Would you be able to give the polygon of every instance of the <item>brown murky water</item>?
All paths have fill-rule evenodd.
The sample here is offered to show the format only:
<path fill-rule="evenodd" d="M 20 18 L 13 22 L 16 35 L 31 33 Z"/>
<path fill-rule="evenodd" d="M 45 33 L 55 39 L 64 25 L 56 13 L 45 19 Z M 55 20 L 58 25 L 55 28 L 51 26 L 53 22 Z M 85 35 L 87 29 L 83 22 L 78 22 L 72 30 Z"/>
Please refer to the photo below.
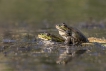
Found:
<path fill-rule="evenodd" d="M 1 64 L 4 68 L 5 66 L 5 71 L 7 68 L 7 71 L 48 71 L 46 70 L 51 71 L 80 71 L 78 70 L 85 71 L 105 71 L 106 67 L 105 61 L 106 63 L 106 56 L 105 58 L 106 52 L 106 47 L 103 45 L 98 43 L 94 43 L 94 45 L 78 46 L 67 46 L 62 43 L 58 43 L 48 45 L 41 43 L 41 41 L 37 39 L 37 33 L 40 33 L 45 31 L 43 30 L 44 31 L 32 32 L 24 32 L 26 33 L 20 32 L 6 32 L 3 34 L 3 38 L 1 38 L 0 49 L 0 55 L 4 56 L 3 57 L 0 62 L 3 64 Z M 101 37 L 104 37 L 105 39 L 104 35 L 106 35 L 106 32 L 102 33 L 99 31 L 105 31 L 104 29 L 100 29 L 94 33 L 92 32 L 96 30 L 95 29 L 91 29 L 93 30 L 90 35 L 88 34 L 89 32 L 87 31 L 90 29 L 82 29 L 82 30 L 88 37 L 92 36 L 99 37 L 102 35 Z M 57 31 L 55 30 L 50 31 L 53 33 Z M 46 32 L 49 30 L 45 30 Z M 7 60 L 2 60 L 5 59 Z M 4 66 L 3 65 L 4 63 Z"/>

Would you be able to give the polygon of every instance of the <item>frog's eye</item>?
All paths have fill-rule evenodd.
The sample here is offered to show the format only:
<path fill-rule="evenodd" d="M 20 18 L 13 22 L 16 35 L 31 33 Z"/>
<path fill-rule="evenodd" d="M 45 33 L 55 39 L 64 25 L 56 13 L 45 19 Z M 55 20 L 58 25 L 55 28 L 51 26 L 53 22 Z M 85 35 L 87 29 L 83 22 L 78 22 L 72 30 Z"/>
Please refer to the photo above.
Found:
<path fill-rule="evenodd" d="M 62 26 L 68 27 L 67 26 L 65 23 L 62 23 Z"/>
<path fill-rule="evenodd" d="M 61 23 L 64 24 L 66 23 Z"/>
<path fill-rule="evenodd" d="M 46 33 L 47 36 L 50 36 L 50 33 Z"/>

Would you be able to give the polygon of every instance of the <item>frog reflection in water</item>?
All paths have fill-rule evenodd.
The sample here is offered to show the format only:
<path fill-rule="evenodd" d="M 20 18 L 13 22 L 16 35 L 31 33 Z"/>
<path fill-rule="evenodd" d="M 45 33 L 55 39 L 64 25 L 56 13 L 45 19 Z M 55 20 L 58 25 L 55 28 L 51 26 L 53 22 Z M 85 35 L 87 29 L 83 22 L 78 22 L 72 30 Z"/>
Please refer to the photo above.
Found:
<path fill-rule="evenodd" d="M 67 50 L 63 52 L 63 53 L 59 55 L 59 57 L 56 62 L 58 64 L 63 64 L 64 65 L 68 63 L 74 59 L 78 58 L 78 57 L 87 51 L 86 49 L 79 49 L 81 50 L 77 50 L 73 52 L 67 52 Z"/>

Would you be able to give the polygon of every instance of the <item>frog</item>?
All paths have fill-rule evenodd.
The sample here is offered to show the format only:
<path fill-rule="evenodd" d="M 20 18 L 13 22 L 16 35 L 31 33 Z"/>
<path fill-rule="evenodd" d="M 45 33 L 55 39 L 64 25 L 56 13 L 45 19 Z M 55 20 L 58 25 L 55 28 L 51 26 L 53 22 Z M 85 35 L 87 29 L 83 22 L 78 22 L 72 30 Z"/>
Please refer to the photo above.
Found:
<path fill-rule="evenodd" d="M 84 34 L 77 29 L 73 27 L 69 26 L 65 23 L 60 24 L 56 25 L 56 29 L 57 29 L 60 35 L 61 36 L 62 36 L 65 41 L 64 43 L 68 45 L 71 45 L 69 44 L 74 45 L 80 45 L 80 44 L 89 42 L 88 38 L 87 37 L 86 38 Z"/>
<path fill-rule="evenodd" d="M 43 40 L 56 42 L 64 42 L 65 40 L 60 36 L 55 35 L 47 32 L 43 33 L 38 34 L 38 38 L 42 39 Z"/>

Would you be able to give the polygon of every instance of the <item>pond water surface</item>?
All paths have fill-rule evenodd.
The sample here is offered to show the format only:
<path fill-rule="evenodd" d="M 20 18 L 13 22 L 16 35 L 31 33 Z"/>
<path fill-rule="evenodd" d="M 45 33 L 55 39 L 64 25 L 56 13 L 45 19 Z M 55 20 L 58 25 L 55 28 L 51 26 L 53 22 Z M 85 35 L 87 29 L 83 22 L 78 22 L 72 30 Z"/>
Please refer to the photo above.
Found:
<path fill-rule="evenodd" d="M 2 70 L 11 71 L 80 71 L 105 71 L 106 69 L 106 48 L 104 45 L 97 43 L 92 43 L 95 45 L 77 46 L 67 46 L 62 43 L 48 44 L 49 45 L 43 44 L 42 45 L 41 40 L 37 39 L 37 34 L 45 31 L 43 30 L 44 31 L 40 30 L 42 31 L 30 32 L 24 32 L 26 33 L 20 32 L 9 32 L 4 34 L 4 36 L 1 41 L 0 48 L 0 53 L 1 57 L 0 64 L 5 68 Z M 104 35 L 106 35 L 105 31 L 104 29 L 92 29 L 92 31 L 90 31 L 87 29 L 81 29 L 81 31 L 88 37 L 92 37 L 90 36 L 97 37 L 105 38 Z M 55 29 L 50 31 L 53 33 L 57 34 Z M 47 32 L 51 30 L 45 29 L 46 33 Z M 6 36 L 7 34 L 11 36 Z M 95 32 L 94 34 L 94 30 Z M 102 30 L 102 34 L 101 32 Z"/>

